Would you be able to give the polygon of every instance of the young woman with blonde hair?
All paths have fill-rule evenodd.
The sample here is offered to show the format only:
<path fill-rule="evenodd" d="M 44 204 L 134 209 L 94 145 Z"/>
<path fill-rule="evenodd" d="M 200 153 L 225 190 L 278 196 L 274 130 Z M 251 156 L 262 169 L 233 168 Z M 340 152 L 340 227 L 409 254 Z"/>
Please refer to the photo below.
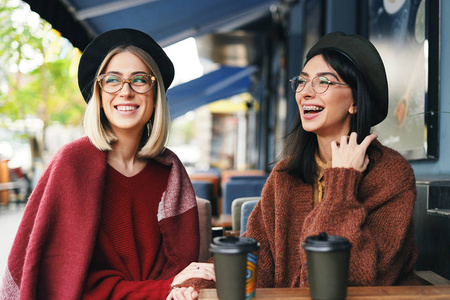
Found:
<path fill-rule="evenodd" d="M 193 188 L 184 167 L 175 154 L 165 147 L 169 126 L 169 115 L 166 92 L 173 79 L 174 73 L 173 65 L 160 46 L 148 34 L 132 29 L 117 29 L 102 34 L 92 41 L 84 51 L 80 61 L 78 76 L 79 86 L 87 105 L 84 121 L 84 127 L 87 135 L 63 146 L 50 162 L 30 197 L 8 260 L 8 267 L 1 287 L 0 294 L 8 299 L 163 299 L 178 295 L 189 298 L 198 294 L 191 288 L 171 289 L 171 286 L 193 276 L 213 280 L 214 274 L 209 264 L 191 263 L 198 260 L 199 246 L 198 212 Z"/>

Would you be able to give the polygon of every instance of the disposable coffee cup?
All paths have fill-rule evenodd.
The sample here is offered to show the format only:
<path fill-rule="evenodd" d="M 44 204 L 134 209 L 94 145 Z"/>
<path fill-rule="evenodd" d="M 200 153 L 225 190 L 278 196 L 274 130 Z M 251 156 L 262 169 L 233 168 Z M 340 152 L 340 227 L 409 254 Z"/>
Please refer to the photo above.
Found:
<path fill-rule="evenodd" d="M 352 245 L 349 240 L 343 237 L 327 235 L 324 231 L 316 236 L 307 237 L 303 243 L 303 247 L 306 251 L 308 276 L 311 298 L 314 300 L 342 300 L 346 298 L 347 294 L 348 275 L 350 251 Z"/>
<path fill-rule="evenodd" d="M 227 237 L 216 237 L 210 245 L 210 250 L 214 256 L 214 262 L 216 281 L 217 295 L 220 300 L 250 300 L 255 298 L 256 282 L 256 278 L 259 244 L 255 239 L 244 237 L 239 237 L 229 236 Z"/>

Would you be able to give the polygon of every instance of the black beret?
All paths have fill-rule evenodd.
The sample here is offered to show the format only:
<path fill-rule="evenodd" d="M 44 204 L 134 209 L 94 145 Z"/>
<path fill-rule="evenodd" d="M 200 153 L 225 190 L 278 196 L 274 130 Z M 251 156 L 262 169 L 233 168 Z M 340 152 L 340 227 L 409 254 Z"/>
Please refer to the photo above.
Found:
<path fill-rule="evenodd" d="M 142 49 L 152 57 L 158 66 L 161 73 L 166 91 L 172 82 L 174 77 L 174 68 L 172 63 L 162 48 L 148 35 L 141 31 L 126 28 L 111 30 L 101 34 L 91 41 L 85 49 L 81 57 L 78 69 L 78 84 L 81 92 L 86 102 L 90 100 L 97 70 L 109 52 L 118 46 L 127 45 L 132 45 Z"/>
<path fill-rule="evenodd" d="M 370 41 L 363 37 L 358 35 L 350 35 L 340 32 L 334 32 L 326 35 L 317 42 L 309 51 L 306 56 L 306 60 L 308 61 L 325 49 L 333 49 L 341 53 L 347 57 L 360 69 L 366 80 L 368 87 L 371 100 L 372 114 L 371 112 L 372 120 L 371 125 L 373 126 L 381 122 L 386 118 L 388 111 L 388 84 L 384 64 L 376 48 Z"/>

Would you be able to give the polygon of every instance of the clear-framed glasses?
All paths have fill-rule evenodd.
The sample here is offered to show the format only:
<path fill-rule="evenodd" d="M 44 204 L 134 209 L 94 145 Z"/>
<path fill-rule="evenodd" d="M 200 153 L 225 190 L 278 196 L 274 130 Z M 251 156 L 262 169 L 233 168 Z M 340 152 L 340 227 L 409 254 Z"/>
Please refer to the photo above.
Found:
<path fill-rule="evenodd" d="M 294 92 L 298 93 L 302 91 L 306 85 L 308 81 L 311 81 L 312 88 L 314 92 L 319 94 L 323 93 L 327 90 L 330 85 L 336 85 L 349 86 L 348 84 L 337 82 L 331 81 L 326 78 L 327 77 L 322 76 L 318 76 L 313 78 L 313 79 L 300 76 L 296 76 L 289 80 L 291 82 L 291 86 Z"/>
<path fill-rule="evenodd" d="M 142 73 L 134 75 L 128 79 L 125 79 L 120 76 L 116 74 L 110 73 L 106 74 L 101 74 L 96 77 L 97 81 L 104 92 L 109 93 L 116 93 L 120 91 L 123 87 L 125 83 L 128 83 L 133 91 L 137 93 L 142 94 L 147 92 L 151 90 L 157 78 L 149 74 Z"/>

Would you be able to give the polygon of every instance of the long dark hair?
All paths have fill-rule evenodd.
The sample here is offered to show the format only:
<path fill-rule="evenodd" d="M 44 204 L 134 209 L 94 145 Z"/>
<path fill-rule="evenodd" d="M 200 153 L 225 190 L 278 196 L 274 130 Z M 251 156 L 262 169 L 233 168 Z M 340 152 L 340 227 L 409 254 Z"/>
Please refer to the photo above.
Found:
<path fill-rule="evenodd" d="M 324 60 L 328 63 L 351 88 L 354 103 L 357 107 L 357 113 L 352 115 L 350 122 L 350 132 L 356 132 L 359 144 L 366 136 L 370 134 L 371 128 L 371 101 L 366 80 L 362 72 L 348 57 L 337 50 L 333 49 L 323 49 L 317 54 L 323 56 Z M 285 166 L 279 171 L 288 173 L 299 178 L 308 183 L 313 183 L 316 171 L 315 154 L 318 147 L 316 134 L 312 132 L 307 132 L 303 129 L 299 112 L 298 112 L 291 130 L 287 137 L 286 143 L 282 152 L 276 161 L 285 160 Z"/>

